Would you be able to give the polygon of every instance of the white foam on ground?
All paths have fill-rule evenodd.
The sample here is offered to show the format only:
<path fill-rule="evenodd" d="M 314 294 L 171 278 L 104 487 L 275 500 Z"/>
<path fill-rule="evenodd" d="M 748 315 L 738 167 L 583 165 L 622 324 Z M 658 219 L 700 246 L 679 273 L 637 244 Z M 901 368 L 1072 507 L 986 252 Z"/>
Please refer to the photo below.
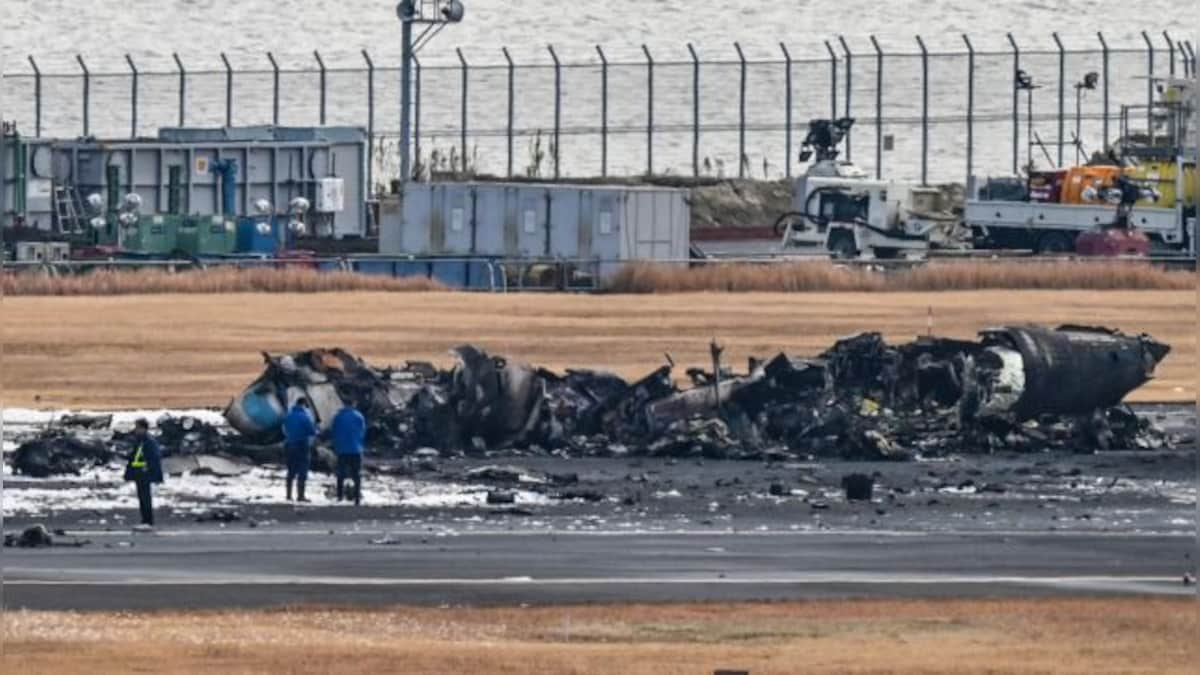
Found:
<path fill-rule="evenodd" d="M 3 510 L 6 515 L 48 515 L 55 512 L 126 509 L 137 509 L 135 487 L 123 480 L 123 464 L 118 463 L 87 470 L 77 476 L 58 476 L 42 479 L 13 476 L 11 468 L 4 462 L 2 474 L 11 482 L 4 494 Z M 236 478 L 189 474 L 169 477 L 154 489 L 155 508 L 185 512 L 253 505 L 286 505 L 285 473 L 282 467 L 254 467 Z M 417 481 L 389 476 L 364 475 L 362 504 L 426 509 L 487 506 L 488 486 L 475 484 Z M 3 453 L 13 452 L 22 441 L 67 415 L 112 415 L 111 430 L 129 430 L 137 419 L 145 418 L 154 426 L 164 417 L 192 417 L 215 426 L 228 428 L 221 412 L 209 409 L 100 411 L 43 410 L 11 408 L 0 411 L 4 425 Z M 310 474 L 306 495 L 312 506 L 336 505 L 333 476 Z M 516 506 L 553 504 L 554 500 L 535 492 L 517 489 L 514 493 Z"/>
<path fill-rule="evenodd" d="M 42 479 L 19 478 L 4 491 L 4 512 L 10 515 L 39 516 L 68 511 L 107 511 L 117 509 L 137 509 L 135 486 L 122 480 L 124 466 L 113 464 L 84 472 L 80 475 Z M 257 467 L 238 477 L 187 474 L 167 477 L 165 482 L 154 487 L 155 508 L 184 512 L 201 512 L 216 508 L 234 508 L 253 505 L 286 505 L 285 474 L 283 468 Z M 487 486 L 421 481 L 385 476 L 364 475 L 362 504 L 372 506 L 388 506 L 420 508 L 486 507 Z M 336 505 L 334 476 L 310 473 L 306 491 L 312 507 Z M 515 504 L 520 506 L 553 504 L 553 500 L 535 492 L 515 491 Z"/>

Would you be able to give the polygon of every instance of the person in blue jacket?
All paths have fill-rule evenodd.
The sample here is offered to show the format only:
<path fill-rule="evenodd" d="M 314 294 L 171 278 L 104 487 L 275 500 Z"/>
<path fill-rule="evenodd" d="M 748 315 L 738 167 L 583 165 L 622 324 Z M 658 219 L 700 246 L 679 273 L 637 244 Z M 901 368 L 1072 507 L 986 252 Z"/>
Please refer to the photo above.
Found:
<path fill-rule="evenodd" d="M 126 466 L 124 477 L 126 481 L 134 482 L 136 486 L 142 527 L 152 528 L 154 524 L 151 484 L 164 482 L 161 464 L 161 449 L 158 443 L 149 433 L 149 422 L 145 419 L 138 419 L 135 423 L 133 438 L 133 447 Z"/>
<path fill-rule="evenodd" d="M 286 499 L 292 501 L 293 492 L 292 488 L 294 480 L 297 487 L 297 501 L 306 502 L 305 489 L 310 463 L 310 455 L 313 442 L 317 434 L 317 428 L 307 399 L 301 398 L 295 402 L 282 423 L 284 439 L 285 458 L 287 467 L 286 482 Z"/>
<path fill-rule="evenodd" d="M 336 491 L 338 502 L 344 501 L 344 483 L 347 477 L 354 479 L 354 503 L 358 506 L 361 502 L 361 482 L 362 460 L 366 430 L 366 424 L 364 416 L 348 403 L 334 417 L 331 430 L 335 452 L 337 456 L 337 474 Z"/>

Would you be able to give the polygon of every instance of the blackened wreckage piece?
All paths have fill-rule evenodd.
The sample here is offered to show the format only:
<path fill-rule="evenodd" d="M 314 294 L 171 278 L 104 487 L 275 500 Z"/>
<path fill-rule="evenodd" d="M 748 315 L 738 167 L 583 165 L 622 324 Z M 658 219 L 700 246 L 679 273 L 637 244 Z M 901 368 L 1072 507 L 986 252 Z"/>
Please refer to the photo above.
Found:
<path fill-rule="evenodd" d="M 247 437 L 272 442 L 285 407 L 301 395 L 313 400 L 322 426 L 343 401 L 352 403 L 372 420 L 372 443 L 383 456 L 403 456 L 423 447 L 470 454 L 531 449 L 576 454 L 610 454 L 616 448 L 642 454 L 741 458 L 805 456 L 903 460 L 916 454 L 1045 449 L 1095 450 L 1111 447 L 1159 447 L 1167 441 L 1146 423 L 1119 406 L 1124 397 L 1149 379 L 1170 348 L 1146 336 L 1129 336 L 1102 328 L 1013 326 L 984 330 L 976 341 L 926 337 L 893 347 L 875 332 L 842 339 L 815 359 L 781 354 L 767 361 L 752 359 L 747 374 L 688 370 L 693 387 L 681 390 L 673 383 L 671 361 L 634 383 L 604 372 L 571 369 L 562 375 L 492 356 L 471 345 L 453 349 L 457 364 L 447 372 L 413 361 L 398 369 L 375 369 L 342 350 L 318 350 L 282 357 L 266 356 L 266 371 L 230 405 L 226 415 L 233 427 Z"/>

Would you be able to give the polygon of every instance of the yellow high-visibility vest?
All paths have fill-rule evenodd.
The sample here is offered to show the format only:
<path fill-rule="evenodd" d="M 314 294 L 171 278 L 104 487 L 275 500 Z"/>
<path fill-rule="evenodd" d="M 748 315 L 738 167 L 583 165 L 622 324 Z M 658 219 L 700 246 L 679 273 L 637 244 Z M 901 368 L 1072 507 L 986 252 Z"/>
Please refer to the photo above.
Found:
<path fill-rule="evenodd" d="M 144 457 L 143 446 L 139 445 L 136 449 L 132 460 L 130 464 L 131 467 L 137 469 L 144 469 L 147 467 L 147 463 Z"/>

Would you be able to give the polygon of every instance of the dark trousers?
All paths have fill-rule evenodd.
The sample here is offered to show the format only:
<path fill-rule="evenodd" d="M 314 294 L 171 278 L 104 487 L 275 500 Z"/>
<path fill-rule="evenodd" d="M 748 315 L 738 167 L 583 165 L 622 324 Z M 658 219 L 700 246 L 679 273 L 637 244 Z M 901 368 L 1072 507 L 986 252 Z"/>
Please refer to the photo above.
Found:
<path fill-rule="evenodd" d="M 352 478 L 354 485 L 354 501 L 357 506 L 361 501 L 361 477 L 362 455 L 337 455 L 337 498 L 339 502 L 343 500 L 344 488 L 344 482 L 346 478 Z"/>
<path fill-rule="evenodd" d="M 302 501 L 306 501 L 305 492 L 305 486 L 310 466 L 310 448 L 306 445 L 289 446 L 285 447 L 287 469 L 286 480 L 286 492 L 288 501 L 292 499 L 292 489 L 293 481 L 297 482 L 297 498 Z"/>
<path fill-rule="evenodd" d="M 150 480 L 140 479 L 135 481 L 137 492 L 141 522 L 143 525 L 153 526 L 154 522 L 151 486 Z"/>

